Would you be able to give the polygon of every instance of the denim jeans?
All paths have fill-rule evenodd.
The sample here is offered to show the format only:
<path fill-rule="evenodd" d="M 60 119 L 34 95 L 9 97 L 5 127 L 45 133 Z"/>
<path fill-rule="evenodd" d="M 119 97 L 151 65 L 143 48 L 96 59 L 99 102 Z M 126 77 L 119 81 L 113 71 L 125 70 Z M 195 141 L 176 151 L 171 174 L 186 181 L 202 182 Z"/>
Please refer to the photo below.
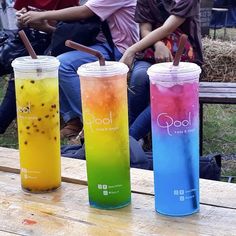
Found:
<path fill-rule="evenodd" d="M 144 137 L 151 129 L 151 122 L 150 105 L 150 100 L 149 76 L 147 74 L 147 70 L 152 64 L 148 62 L 144 61 L 136 61 L 132 71 L 129 85 L 130 89 L 128 93 L 129 112 L 129 116 L 130 134 L 133 137 L 137 140 Z"/>
<path fill-rule="evenodd" d="M 77 76 L 77 71 L 78 67 L 86 63 L 97 61 L 96 57 L 86 53 L 79 51 L 71 51 L 58 56 L 60 62 L 59 73 L 59 78 L 60 100 L 60 111 L 63 118 L 66 123 L 71 119 L 79 117 L 82 121 L 82 107 L 81 103 L 80 82 L 78 74 Z M 98 43 L 89 47 L 101 52 L 106 60 L 112 60 L 109 56 L 108 50 L 112 51 L 107 43 Z M 115 59 L 118 60 L 121 58 L 122 54 L 115 47 Z"/>
<path fill-rule="evenodd" d="M 143 110 L 140 114 L 135 120 L 132 124 L 129 129 L 129 132 L 130 136 L 131 136 L 137 140 L 138 140 L 145 137 L 151 130 L 151 117 L 150 106 L 147 107 L 147 108 Z"/>
<path fill-rule="evenodd" d="M 152 64 L 148 62 L 144 61 L 136 61 L 132 70 L 130 81 L 129 85 L 130 89 L 128 93 L 129 113 L 129 124 L 132 125 L 132 124 L 135 120 L 141 113 L 149 104 L 150 103 L 150 99 L 149 78 L 147 74 L 147 70 Z"/>

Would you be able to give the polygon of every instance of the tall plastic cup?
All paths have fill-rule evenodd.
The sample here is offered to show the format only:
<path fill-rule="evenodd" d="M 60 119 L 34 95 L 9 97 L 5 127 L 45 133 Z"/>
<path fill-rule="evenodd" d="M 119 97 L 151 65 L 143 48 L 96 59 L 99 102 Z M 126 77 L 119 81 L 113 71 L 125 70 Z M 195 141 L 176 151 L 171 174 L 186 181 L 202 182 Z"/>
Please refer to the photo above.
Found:
<path fill-rule="evenodd" d="M 59 62 L 55 57 L 39 56 L 38 59 L 32 59 L 29 57 L 21 57 L 14 60 L 12 64 L 14 69 L 16 94 L 17 112 L 18 135 L 20 155 L 21 184 L 23 189 L 32 192 L 47 192 L 55 189 L 59 187 L 61 183 L 60 144 L 59 111 L 58 77 L 58 70 Z"/>
<path fill-rule="evenodd" d="M 128 69 L 125 64 L 117 62 L 106 62 L 106 66 L 101 66 L 96 62 L 82 65 L 78 70 L 81 83 L 81 89 L 82 103 L 86 158 L 89 196 L 89 201 L 91 206 L 104 209 L 112 209 L 124 207 L 129 204 L 131 200 L 130 177 L 130 167 L 128 129 L 127 89 L 127 75 Z"/>
<path fill-rule="evenodd" d="M 199 75 L 201 71 L 200 67 L 193 63 L 182 62 L 177 66 L 173 66 L 172 63 L 162 63 L 151 66 L 148 70 L 148 74 L 150 78 L 151 104 L 152 130 L 152 137 L 154 169 L 155 201 L 155 207 L 157 212 L 167 215 L 174 216 L 181 216 L 191 214 L 199 210 L 199 111 L 198 88 Z"/>

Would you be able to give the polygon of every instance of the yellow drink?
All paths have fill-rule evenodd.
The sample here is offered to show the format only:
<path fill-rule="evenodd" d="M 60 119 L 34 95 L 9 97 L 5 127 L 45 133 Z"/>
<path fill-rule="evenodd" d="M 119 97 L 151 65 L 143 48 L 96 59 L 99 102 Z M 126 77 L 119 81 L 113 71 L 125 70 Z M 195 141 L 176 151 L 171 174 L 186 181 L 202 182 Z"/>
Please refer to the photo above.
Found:
<path fill-rule="evenodd" d="M 33 71 L 27 71 L 28 68 L 22 69 L 14 67 L 15 71 L 15 78 L 17 110 L 18 135 L 20 154 L 21 180 L 22 188 L 29 191 L 38 192 L 50 191 L 59 187 L 61 183 L 60 158 L 60 140 L 59 117 L 59 107 L 58 88 L 57 71 L 57 67 L 49 68 L 44 69 L 42 64 L 40 64 L 42 70 L 37 69 Z M 52 58 L 54 64 L 56 59 Z M 30 63 L 33 59 L 29 59 Z M 19 64 L 23 62 L 20 60 Z"/>

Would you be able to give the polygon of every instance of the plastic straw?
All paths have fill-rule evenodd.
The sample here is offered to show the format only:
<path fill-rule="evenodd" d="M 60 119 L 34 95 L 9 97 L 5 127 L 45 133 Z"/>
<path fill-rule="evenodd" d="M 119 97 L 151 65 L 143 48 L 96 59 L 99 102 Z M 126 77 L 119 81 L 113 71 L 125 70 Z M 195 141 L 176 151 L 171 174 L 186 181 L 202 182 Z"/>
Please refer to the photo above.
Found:
<path fill-rule="evenodd" d="M 25 47 L 27 50 L 29 54 L 32 58 L 33 59 L 37 59 L 37 56 L 33 48 L 26 35 L 24 31 L 22 30 L 18 32 L 19 35 L 25 46 Z"/>
<path fill-rule="evenodd" d="M 178 66 L 181 59 L 181 57 L 183 53 L 185 44 L 188 38 L 188 36 L 184 34 L 182 34 L 180 38 L 180 40 L 177 52 L 176 53 L 173 63 L 174 66 Z"/>
<path fill-rule="evenodd" d="M 98 51 L 85 46 L 77 43 L 70 40 L 66 40 L 65 44 L 66 46 L 77 50 L 82 51 L 95 56 L 98 58 L 100 66 L 105 66 L 105 60 L 102 54 Z"/>

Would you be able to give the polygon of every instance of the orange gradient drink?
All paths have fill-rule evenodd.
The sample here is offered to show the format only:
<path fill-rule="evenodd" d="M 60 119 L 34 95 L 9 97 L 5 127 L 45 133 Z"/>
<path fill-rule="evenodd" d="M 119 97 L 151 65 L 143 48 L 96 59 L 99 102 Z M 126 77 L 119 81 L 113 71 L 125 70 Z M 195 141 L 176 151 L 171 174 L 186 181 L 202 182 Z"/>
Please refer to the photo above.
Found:
<path fill-rule="evenodd" d="M 17 111 L 18 135 L 20 155 L 21 179 L 22 189 L 33 192 L 45 192 L 53 190 L 59 187 L 61 183 L 60 156 L 60 140 L 59 117 L 58 75 L 58 69 L 59 63 L 57 59 L 53 57 L 42 56 L 37 59 L 32 59 L 29 57 L 23 57 L 15 59 L 12 64 L 14 68 L 16 93 Z"/>
<path fill-rule="evenodd" d="M 97 63 L 89 63 L 81 66 L 78 70 L 79 76 L 80 74 L 83 117 L 85 141 L 85 147 L 87 168 L 89 195 L 89 201 L 91 206 L 99 208 L 108 209 L 120 208 L 129 204 L 131 199 L 130 182 L 130 162 L 129 155 L 128 132 L 127 84 L 127 74 L 128 68 L 123 63 L 115 62 L 106 62 L 106 66 L 101 66 Z"/>

